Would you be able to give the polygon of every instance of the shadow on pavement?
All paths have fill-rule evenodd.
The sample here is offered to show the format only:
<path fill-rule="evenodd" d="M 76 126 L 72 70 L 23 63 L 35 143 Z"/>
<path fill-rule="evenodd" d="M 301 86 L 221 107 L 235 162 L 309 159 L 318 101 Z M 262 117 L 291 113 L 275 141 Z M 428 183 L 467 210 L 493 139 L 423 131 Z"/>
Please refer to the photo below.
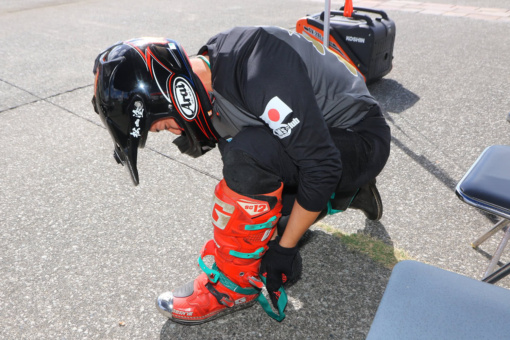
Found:
<path fill-rule="evenodd" d="M 381 105 L 385 111 L 393 113 L 401 113 L 410 108 L 419 101 L 420 97 L 414 93 L 406 89 L 403 85 L 392 79 L 384 78 L 368 86 L 370 92 Z"/>
<path fill-rule="evenodd" d="M 160 340 L 179 339 L 250 339 L 255 338 L 288 339 L 324 338 L 337 339 L 365 339 L 389 278 L 391 271 L 362 254 L 348 249 L 337 237 L 320 230 L 313 230 L 311 237 L 301 249 L 303 260 L 303 272 L 301 280 L 287 289 L 289 304 L 286 310 L 286 319 L 279 323 L 268 317 L 258 304 L 252 307 L 204 324 L 195 326 L 185 326 L 168 321 L 163 326 L 160 333 Z M 385 241 L 391 243 L 387 233 L 381 230 L 385 228 L 380 224 L 365 228 L 366 233 L 387 235 Z"/>
<path fill-rule="evenodd" d="M 407 134 L 401 127 L 397 125 L 389 113 L 393 113 L 400 114 L 413 106 L 420 100 L 419 96 L 405 88 L 403 85 L 392 79 L 386 79 L 384 78 L 368 86 L 371 93 L 381 105 L 385 118 L 393 124 L 393 128 L 399 129 L 402 133 Z M 426 157 L 414 151 L 398 138 L 392 134 L 392 144 L 397 147 L 413 160 L 447 187 L 450 191 L 455 192 L 456 186 L 458 181 L 453 178 L 445 171 L 436 165 Z M 478 212 L 492 223 L 496 223 L 498 218 L 495 216 L 482 211 Z"/>
<path fill-rule="evenodd" d="M 392 136 L 392 141 L 393 145 L 397 147 L 402 151 L 414 161 L 435 177 L 441 182 L 449 189 L 454 192 L 457 184 L 456 180 L 449 176 L 449 174 L 437 166 L 425 156 L 416 153 L 405 145 L 404 143 L 394 136 Z"/>
<path fill-rule="evenodd" d="M 389 235 L 384 226 L 381 222 L 377 221 L 373 221 L 366 219 L 365 226 L 366 227 L 362 230 L 358 230 L 358 233 L 362 233 L 365 234 L 382 241 L 386 244 L 393 247 L 393 243 Z"/>

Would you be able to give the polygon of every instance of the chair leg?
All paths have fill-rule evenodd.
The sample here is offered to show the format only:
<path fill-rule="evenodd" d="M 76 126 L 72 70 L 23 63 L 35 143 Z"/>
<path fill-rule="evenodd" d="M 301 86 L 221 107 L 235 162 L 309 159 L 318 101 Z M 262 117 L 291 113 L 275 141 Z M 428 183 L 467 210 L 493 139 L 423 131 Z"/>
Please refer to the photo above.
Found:
<path fill-rule="evenodd" d="M 488 283 L 493 284 L 497 282 L 510 274 L 510 262 L 505 265 L 493 273 L 481 280 Z"/>
<path fill-rule="evenodd" d="M 500 230 L 504 228 L 506 224 L 510 221 L 506 219 L 503 219 L 498 222 L 489 230 L 479 238 L 470 245 L 474 248 L 478 247 L 478 246 Z"/>
<path fill-rule="evenodd" d="M 484 278 L 488 277 L 488 276 L 494 272 L 494 269 L 499 261 L 500 258 L 510 238 L 510 228 L 508 228 L 495 253 L 484 275 Z"/>

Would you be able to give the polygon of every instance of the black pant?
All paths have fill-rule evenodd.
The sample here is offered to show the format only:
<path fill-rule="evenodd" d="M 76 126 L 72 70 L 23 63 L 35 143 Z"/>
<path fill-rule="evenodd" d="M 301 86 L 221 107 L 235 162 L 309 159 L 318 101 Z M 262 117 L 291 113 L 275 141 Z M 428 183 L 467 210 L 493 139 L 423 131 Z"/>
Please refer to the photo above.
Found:
<path fill-rule="evenodd" d="M 267 128 L 261 127 L 249 127 L 244 129 L 233 138 L 231 142 L 222 141 L 219 146 L 224 165 L 223 175 L 227 184 L 233 191 L 246 195 L 253 195 L 271 192 L 279 188 L 282 181 L 284 185 L 283 210 L 284 215 L 290 214 L 297 190 L 299 170 L 285 152 L 282 146 Z M 356 192 L 359 188 L 378 175 L 384 167 L 389 156 L 391 135 L 390 130 L 378 106 L 374 106 L 362 121 L 348 129 L 330 128 L 330 133 L 335 144 L 340 151 L 342 166 L 342 174 L 336 190 L 337 196 L 347 196 Z"/>

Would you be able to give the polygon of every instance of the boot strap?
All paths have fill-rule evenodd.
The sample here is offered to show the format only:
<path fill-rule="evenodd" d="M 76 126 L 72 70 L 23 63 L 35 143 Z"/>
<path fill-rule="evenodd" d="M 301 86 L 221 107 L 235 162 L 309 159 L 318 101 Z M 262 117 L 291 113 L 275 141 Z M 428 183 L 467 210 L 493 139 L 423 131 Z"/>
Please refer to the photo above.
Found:
<path fill-rule="evenodd" d="M 247 295 L 251 295 L 259 293 L 259 289 L 249 287 L 245 288 L 241 287 L 233 282 L 229 279 L 217 268 L 216 263 L 213 263 L 212 268 L 208 267 L 203 260 L 203 257 L 211 255 L 214 256 L 214 250 L 216 246 L 214 240 L 210 239 L 204 246 L 198 260 L 199 267 L 207 274 L 210 282 L 215 283 L 219 281 L 227 288 L 235 292 Z"/>
<path fill-rule="evenodd" d="M 201 269 L 206 273 L 209 279 L 212 283 L 216 283 L 219 279 L 220 277 L 220 273 L 218 270 L 214 269 L 216 266 L 214 263 L 213 268 L 209 268 L 203 261 L 203 257 L 208 256 L 214 256 L 214 253 L 216 245 L 215 246 L 214 240 L 211 239 L 204 245 L 201 251 L 201 254 L 198 259 L 198 264 Z"/>
<path fill-rule="evenodd" d="M 214 287 L 211 282 L 208 282 L 205 286 L 212 295 L 216 298 L 219 303 L 224 305 L 228 307 L 233 307 L 235 303 L 234 302 L 230 297 L 229 295 L 222 293 L 217 290 Z"/>
<path fill-rule="evenodd" d="M 276 224 L 277 216 L 273 216 L 267 221 L 263 223 L 259 224 L 249 224 L 245 225 L 245 230 L 249 230 L 253 231 L 255 230 L 270 229 L 274 226 L 275 222 Z"/>
<path fill-rule="evenodd" d="M 217 268 L 216 263 L 213 263 L 212 268 L 209 268 L 204 262 L 202 258 L 209 255 L 214 256 L 215 245 L 214 240 L 209 240 L 204 246 L 198 259 L 198 263 L 201 269 L 207 274 L 210 281 L 206 286 L 214 297 L 222 304 L 229 307 L 233 307 L 233 303 L 228 295 L 218 292 L 211 283 L 219 282 L 228 289 L 241 294 L 248 295 L 259 294 L 257 300 L 267 314 L 274 319 L 280 322 L 285 318 L 284 310 L 287 304 L 288 300 L 286 293 L 282 286 L 279 290 L 280 296 L 277 303 L 278 309 L 278 313 L 275 313 L 272 309 L 270 304 L 264 294 L 261 294 L 261 290 L 257 288 L 243 288 L 233 282 L 229 279 Z M 266 280 L 261 274 L 259 277 L 265 286 Z M 254 278 L 254 281 L 259 281 L 259 279 Z"/>
<path fill-rule="evenodd" d="M 257 299 L 259 303 L 266 313 L 271 317 L 280 323 L 286 316 L 284 312 L 288 301 L 287 295 L 282 285 L 279 290 L 280 294 L 277 304 L 278 313 L 274 312 L 270 304 L 264 294 L 260 294 Z M 264 284 L 266 284 L 266 278 L 260 274 L 260 277 Z"/>

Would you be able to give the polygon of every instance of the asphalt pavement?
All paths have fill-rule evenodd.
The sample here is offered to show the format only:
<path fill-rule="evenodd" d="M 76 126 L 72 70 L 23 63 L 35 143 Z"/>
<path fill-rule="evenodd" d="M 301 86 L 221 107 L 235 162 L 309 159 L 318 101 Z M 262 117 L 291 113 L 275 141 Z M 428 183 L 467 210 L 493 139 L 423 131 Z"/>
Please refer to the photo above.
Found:
<path fill-rule="evenodd" d="M 117 41 L 143 36 L 165 36 L 179 40 L 191 55 L 212 35 L 235 25 L 275 25 L 291 29 L 301 16 L 322 11 L 323 0 L 237 1 L 170 1 L 98 0 L 64 1 L 1 1 L 0 6 L 0 169 L 0 339 L 365 339 L 392 271 L 348 248 L 339 239 L 315 226 L 310 240 L 303 248 L 304 268 L 303 279 L 288 289 L 290 300 L 286 319 L 280 323 L 273 321 L 257 306 L 200 326 L 187 327 L 167 321 L 153 306 L 157 295 L 194 279 L 199 272 L 195 262 L 203 244 L 212 237 L 210 204 L 214 187 L 222 177 L 219 153 L 215 150 L 196 160 L 178 153 L 169 133 L 150 135 L 146 148 L 139 153 L 140 186 L 134 188 L 127 173 L 113 161 L 111 139 L 90 104 L 93 88 L 92 66 L 97 53 Z M 368 222 L 360 212 L 350 211 L 325 218 L 324 223 L 345 233 L 366 233 L 408 253 L 411 258 L 476 279 L 481 277 L 497 244 L 497 237 L 486 242 L 476 251 L 469 244 L 493 224 L 495 218 L 481 213 L 461 202 L 454 193 L 455 186 L 486 146 L 510 143 L 510 123 L 506 121 L 510 110 L 510 4 L 504 0 L 479 1 L 472 0 L 386 1 L 354 1 L 355 5 L 386 9 L 397 29 L 392 72 L 369 88 L 382 105 L 393 132 L 392 151 L 387 166 L 377 180 L 386 210 L 380 223 Z M 509 277 L 497 284 L 510 289 Z M 331 4 L 338 9 L 343 1 Z M 501 261 L 509 260 L 508 250 Z"/>

